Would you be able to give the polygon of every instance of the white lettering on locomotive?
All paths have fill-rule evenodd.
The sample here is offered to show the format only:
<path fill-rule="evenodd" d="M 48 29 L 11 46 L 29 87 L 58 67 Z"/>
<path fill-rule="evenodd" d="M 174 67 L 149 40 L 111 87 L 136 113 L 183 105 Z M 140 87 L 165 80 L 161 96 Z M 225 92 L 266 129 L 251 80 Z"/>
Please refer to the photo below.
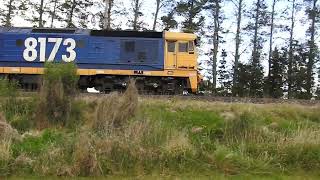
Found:
<path fill-rule="evenodd" d="M 53 49 L 52 50 L 47 60 L 47 61 L 51 61 L 55 60 L 57 52 L 58 52 L 62 42 L 63 41 L 63 45 L 66 46 L 66 51 L 69 55 L 62 55 L 61 59 L 66 62 L 71 62 L 75 60 L 77 55 L 74 49 L 75 49 L 76 45 L 76 41 L 74 39 L 70 38 L 64 39 L 64 42 L 63 39 L 61 38 L 47 38 L 39 37 L 38 40 L 36 38 L 30 37 L 25 40 L 24 45 L 25 45 L 25 49 L 23 53 L 23 57 L 26 61 L 31 62 L 35 61 L 38 57 L 38 53 L 36 49 L 37 48 L 39 42 L 39 56 L 40 62 L 45 62 L 46 58 L 46 49 L 47 43 L 54 43 Z"/>

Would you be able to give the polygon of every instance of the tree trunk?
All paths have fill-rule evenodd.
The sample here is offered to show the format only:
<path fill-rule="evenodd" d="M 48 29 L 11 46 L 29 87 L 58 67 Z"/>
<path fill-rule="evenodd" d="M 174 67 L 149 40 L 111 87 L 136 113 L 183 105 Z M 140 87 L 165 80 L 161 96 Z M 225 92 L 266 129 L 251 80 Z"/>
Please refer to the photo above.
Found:
<path fill-rule="evenodd" d="M 235 42 L 236 40 L 235 57 L 233 77 L 233 88 L 232 92 L 233 96 L 236 96 L 237 93 L 236 92 L 238 80 L 237 81 L 238 73 L 238 67 L 240 56 L 239 47 L 240 49 L 241 39 L 240 35 L 241 31 L 241 27 L 242 15 L 243 0 L 239 0 L 238 4 L 237 21 L 237 28 Z"/>
<path fill-rule="evenodd" d="M 55 0 L 54 2 L 53 13 L 52 11 L 51 22 L 51 28 L 53 28 L 53 22 L 55 18 L 56 9 L 57 5 L 57 0 Z"/>
<path fill-rule="evenodd" d="M 76 6 L 76 2 L 75 1 L 77 0 L 73 0 L 72 5 L 70 11 L 70 13 L 68 19 L 67 27 L 72 27 L 73 24 L 72 23 L 73 16 L 74 14 L 73 15 L 74 11 L 74 10 Z"/>
<path fill-rule="evenodd" d="M 157 2 L 156 6 L 156 10 L 154 18 L 153 27 L 153 31 L 157 30 L 156 29 L 156 26 L 159 12 L 160 10 L 160 6 L 161 0 L 156 0 L 156 4 Z"/>
<path fill-rule="evenodd" d="M 271 63 L 272 58 L 273 46 L 273 39 L 274 23 L 275 7 L 277 0 L 273 0 L 271 16 L 270 33 L 269 46 L 269 50 L 268 67 L 268 80 L 272 79 L 271 78 L 271 67 L 272 61 Z M 269 88 L 268 93 L 270 96 L 270 90 Z"/>
<path fill-rule="evenodd" d="M 104 24 L 104 28 L 108 30 L 111 30 L 111 12 L 113 4 L 113 0 L 105 0 L 105 15 Z"/>
<path fill-rule="evenodd" d="M 213 55 L 212 70 L 213 82 L 212 93 L 214 93 L 216 88 L 217 74 L 217 57 L 219 45 L 219 33 L 220 27 L 219 20 L 220 10 L 220 6 L 219 1 L 216 0 L 215 3 L 214 21 L 214 28 L 213 43 L 214 47 L 213 48 Z"/>
<path fill-rule="evenodd" d="M 317 8 L 316 7 L 317 0 L 313 0 L 313 5 L 311 15 L 311 26 L 309 30 L 311 35 L 310 40 L 309 60 L 307 66 L 307 93 L 309 97 L 307 98 L 311 98 L 312 96 L 312 80 L 314 63 L 315 55 L 315 48 L 316 50 L 315 41 L 315 34 L 316 28 L 315 30 L 316 12 Z"/>
<path fill-rule="evenodd" d="M 259 59 L 258 54 L 258 31 L 260 11 L 260 0 L 257 0 L 256 6 L 256 10 L 255 21 L 254 30 L 253 45 L 254 45 L 253 48 L 252 58 L 253 64 L 254 65 L 258 64 Z"/>
<path fill-rule="evenodd" d="M 293 0 L 292 3 L 291 20 L 290 38 L 289 41 L 289 50 L 288 67 L 288 98 L 290 99 L 292 96 L 292 80 L 293 76 L 292 72 L 293 60 L 293 35 L 295 23 L 295 0 Z"/>
<path fill-rule="evenodd" d="M 138 30 L 138 23 L 139 9 L 139 0 L 134 0 L 134 7 L 135 5 L 134 10 L 134 17 L 133 26 L 133 30 Z"/>
<path fill-rule="evenodd" d="M 40 4 L 39 13 L 39 27 L 42 28 L 43 26 L 43 19 L 42 21 L 43 17 L 43 15 L 44 9 L 43 11 L 44 0 L 41 0 Z"/>
<path fill-rule="evenodd" d="M 14 0 L 10 0 L 9 2 L 8 13 L 6 15 L 6 21 L 5 25 L 6 27 L 10 27 L 11 25 L 11 16 L 13 9 L 12 4 Z"/>

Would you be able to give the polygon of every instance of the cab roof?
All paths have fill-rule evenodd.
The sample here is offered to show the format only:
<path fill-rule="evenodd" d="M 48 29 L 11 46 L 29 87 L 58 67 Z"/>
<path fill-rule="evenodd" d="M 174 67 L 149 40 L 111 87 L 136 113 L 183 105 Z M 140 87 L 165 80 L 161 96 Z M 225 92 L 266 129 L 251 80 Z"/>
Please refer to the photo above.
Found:
<path fill-rule="evenodd" d="M 164 32 L 165 36 L 165 39 L 168 40 L 178 40 L 193 41 L 197 39 L 197 36 L 195 34 L 187 33 L 171 32 L 166 31 Z"/>

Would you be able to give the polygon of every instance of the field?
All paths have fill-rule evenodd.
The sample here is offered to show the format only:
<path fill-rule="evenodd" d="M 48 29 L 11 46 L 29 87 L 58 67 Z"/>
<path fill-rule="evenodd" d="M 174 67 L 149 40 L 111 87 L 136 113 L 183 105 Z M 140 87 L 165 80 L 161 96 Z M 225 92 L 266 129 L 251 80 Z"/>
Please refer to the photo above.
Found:
<path fill-rule="evenodd" d="M 1 135 L 2 139 L 0 146 L 0 175 L 17 176 L 151 176 L 161 176 L 165 177 L 176 176 L 226 177 L 263 177 L 267 178 L 292 176 L 303 177 L 315 177 L 319 175 L 320 161 L 320 116 L 319 107 L 306 107 L 298 105 L 274 104 L 263 105 L 247 104 L 232 104 L 196 101 L 172 100 L 159 100 L 144 98 L 137 99 L 133 94 L 118 95 L 114 94 L 101 99 L 83 98 L 77 100 L 79 111 L 76 118 L 78 122 L 66 126 L 56 125 L 48 125 L 44 128 L 31 123 L 33 107 L 33 99 L 20 100 L 9 122 L 14 129 L 7 128 Z M 6 121 L 4 116 L 1 121 Z"/>
<path fill-rule="evenodd" d="M 320 173 L 320 105 L 306 106 L 295 104 L 261 104 L 208 102 L 197 100 L 184 100 L 180 98 L 172 98 L 168 99 L 139 97 L 136 89 L 132 83 L 124 94 L 113 93 L 106 96 L 78 96 L 72 87 L 72 79 L 56 78 L 48 76 L 40 92 L 27 97 L 16 90 L 15 85 L 4 80 L 0 82 L 1 95 L 0 140 L 0 176 L 15 177 L 67 177 L 88 176 L 109 177 L 122 179 L 135 177 L 139 179 L 162 178 L 177 179 L 209 179 L 213 177 L 217 179 L 262 179 L 319 179 Z"/>

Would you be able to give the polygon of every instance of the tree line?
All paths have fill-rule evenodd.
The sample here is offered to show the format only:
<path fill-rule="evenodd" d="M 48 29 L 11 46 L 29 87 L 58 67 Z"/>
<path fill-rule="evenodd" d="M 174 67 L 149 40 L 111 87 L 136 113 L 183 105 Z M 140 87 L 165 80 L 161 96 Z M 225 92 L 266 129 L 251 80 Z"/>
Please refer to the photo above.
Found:
<path fill-rule="evenodd" d="M 35 27 L 57 27 L 58 23 L 60 27 L 73 28 L 96 28 L 109 30 L 116 29 L 129 29 L 143 31 L 168 30 L 177 29 L 184 32 L 195 33 L 200 37 L 200 57 L 210 57 L 200 61 L 201 66 L 205 74 L 206 83 L 202 86 L 202 90 L 221 96 L 289 98 L 309 99 L 320 96 L 320 70 L 318 45 L 320 41 L 318 29 L 320 24 L 320 9 L 319 0 L 131 0 L 126 4 L 120 0 L 5 0 L 0 9 L 0 20 L 1 26 L 13 26 L 13 19 L 18 16 L 29 22 Z M 148 23 L 145 19 L 147 15 L 144 8 L 153 1 L 153 21 Z M 298 23 L 308 26 L 303 39 L 296 39 Z M 118 21 L 119 17 L 125 17 L 123 21 Z M 226 28 L 226 24 L 231 24 L 232 28 Z M 232 12 L 225 7 L 232 7 Z M 225 37 L 232 35 L 232 40 Z M 282 43 L 275 42 L 280 38 Z M 278 36 L 284 33 L 284 38 Z M 224 48 L 227 43 L 228 49 Z M 280 12 L 279 7 L 283 7 Z"/>

